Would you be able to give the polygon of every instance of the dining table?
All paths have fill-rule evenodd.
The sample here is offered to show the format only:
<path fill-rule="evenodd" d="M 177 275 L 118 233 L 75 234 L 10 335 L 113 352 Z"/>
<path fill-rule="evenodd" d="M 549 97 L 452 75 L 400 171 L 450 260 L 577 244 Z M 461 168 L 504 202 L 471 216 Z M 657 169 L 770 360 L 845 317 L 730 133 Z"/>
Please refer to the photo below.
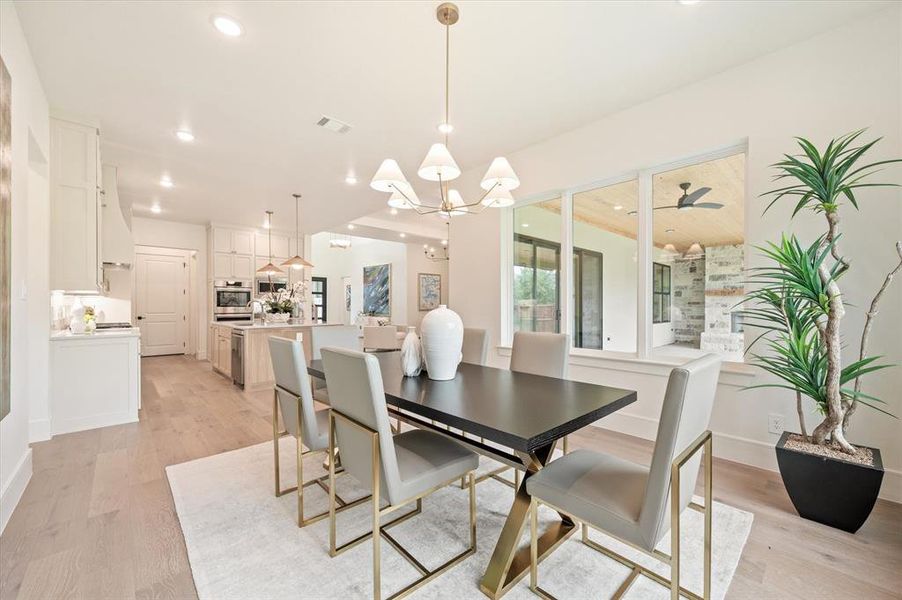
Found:
<path fill-rule="evenodd" d="M 379 362 L 387 407 L 392 416 L 420 428 L 432 430 L 455 439 L 481 454 L 521 471 L 523 475 L 516 489 L 512 505 L 480 583 L 480 590 L 492 599 L 500 598 L 530 571 L 529 545 L 521 547 L 520 542 L 527 522 L 531 499 L 525 482 L 552 458 L 557 441 L 634 402 L 638 396 L 635 391 L 591 383 L 549 377 L 461 362 L 453 379 L 441 381 L 429 379 L 426 373 L 411 378 L 403 374 L 399 352 L 374 353 Z M 560 519 L 544 531 L 538 542 L 538 556 L 540 561 L 576 531 L 576 525 L 568 516 L 560 515 Z M 315 378 L 326 379 L 321 360 L 311 360 L 307 372 Z"/>

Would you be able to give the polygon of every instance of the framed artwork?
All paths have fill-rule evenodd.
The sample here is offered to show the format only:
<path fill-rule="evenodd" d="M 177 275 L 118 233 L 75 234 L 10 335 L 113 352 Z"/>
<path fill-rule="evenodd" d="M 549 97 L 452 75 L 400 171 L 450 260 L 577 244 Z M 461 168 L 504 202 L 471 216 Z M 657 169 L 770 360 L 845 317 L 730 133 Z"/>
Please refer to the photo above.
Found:
<path fill-rule="evenodd" d="M 391 264 L 384 264 L 363 267 L 363 311 L 366 315 L 390 317 L 391 313 Z"/>
<path fill-rule="evenodd" d="M 12 171 L 11 136 L 11 79 L 4 62 L 0 57 L 0 236 L 2 240 L 0 244 L 0 420 L 10 412 L 10 360 L 11 276 L 11 183 Z"/>
<path fill-rule="evenodd" d="M 420 311 L 428 311 L 439 307 L 441 303 L 441 275 L 429 273 L 418 273 L 418 307 Z"/>

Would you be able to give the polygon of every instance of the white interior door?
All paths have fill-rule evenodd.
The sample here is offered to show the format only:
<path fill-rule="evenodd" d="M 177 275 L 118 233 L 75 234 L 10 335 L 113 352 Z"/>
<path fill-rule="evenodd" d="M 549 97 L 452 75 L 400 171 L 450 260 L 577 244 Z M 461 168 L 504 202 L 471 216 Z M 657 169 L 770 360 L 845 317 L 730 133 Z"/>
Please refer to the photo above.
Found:
<path fill-rule="evenodd" d="M 189 258 L 184 251 L 157 249 L 136 252 L 136 310 L 137 324 L 141 331 L 141 347 L 143 356 L 151 356 L 171 354 L 184 354 L 187 350 L 187 322 L 189 271 L 187 263 Z"/>

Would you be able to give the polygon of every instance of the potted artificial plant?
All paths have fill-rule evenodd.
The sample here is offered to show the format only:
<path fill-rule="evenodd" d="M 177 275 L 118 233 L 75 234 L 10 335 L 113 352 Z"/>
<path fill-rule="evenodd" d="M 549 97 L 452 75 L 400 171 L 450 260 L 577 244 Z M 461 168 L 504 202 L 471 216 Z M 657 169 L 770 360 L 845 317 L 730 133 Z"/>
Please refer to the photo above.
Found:
<path fill-rule="evenodd" d="M 752 355 L 752 362 L 781 381 L 749 387 L 774 387 L 792 390 L 796 395 L 800 434 L 784 432 L 776 447 L 779 469 L 789 496 L 801 516 L 851 532 L 857 531 L 867 518 L 876 502 L 884 472 L 879 449 L 853 446 L 846 438 L 850 419 L 860 404 L 895 418 L 881 407 L 883 401 L 862 391 L 864 376 L 891 366 L 880 362 L 880 357 L 867 355 L 868 338 L 880 301 L 896 273 L 902 269 L 902 242 L 895 243 L 900 262 L 889 272 L 870 303 L 857 349 L 857 360 L 843 366 L 840 325 L 847 309 L 840 287 L 841 278 L 852 266 L 840 250 L 840 207 L 850 205 L 858 211 L 857 191 L 861 188 L 896 185 L 869 181 L 876 167 L 901 160 L 887 160 L 866 164 L 862 159 L 879 139 L 855 146 L 863 130 L 832 140 L 822 152 L 806 139 L 797 138 L 802 155 L 789 156 L 774 165 L 778 172 L 774 178 L 790 184 L 763 194 L 773 198 L 765 212 L 778 202 L 793 201 L 792 218 L 806 209 L 826 219 L 826 233 L 807 245 L 793 235 L 758 248 L 771 264 L 750 271 L 752 289 L 745 301 L 751 306 L 743 311 L 748 324 L 765 330 L 754 343 L 763 339 L 769 352 Z M 811 399 L 824 418 L 809 434 L 804 421 L 803 398 Z"/>

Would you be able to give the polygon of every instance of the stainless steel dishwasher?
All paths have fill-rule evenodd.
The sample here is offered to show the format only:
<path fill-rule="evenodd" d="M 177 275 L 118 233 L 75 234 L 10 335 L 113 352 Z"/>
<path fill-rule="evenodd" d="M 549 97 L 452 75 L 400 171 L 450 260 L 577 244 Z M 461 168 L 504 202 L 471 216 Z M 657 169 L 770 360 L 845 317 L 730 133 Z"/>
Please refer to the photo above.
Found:
<path fill-rule="evenodd" d="M 244 384 L 244 332 L 234 328 L 231 335 L 231 372 L 233 383 L 243 388 Z"/>

